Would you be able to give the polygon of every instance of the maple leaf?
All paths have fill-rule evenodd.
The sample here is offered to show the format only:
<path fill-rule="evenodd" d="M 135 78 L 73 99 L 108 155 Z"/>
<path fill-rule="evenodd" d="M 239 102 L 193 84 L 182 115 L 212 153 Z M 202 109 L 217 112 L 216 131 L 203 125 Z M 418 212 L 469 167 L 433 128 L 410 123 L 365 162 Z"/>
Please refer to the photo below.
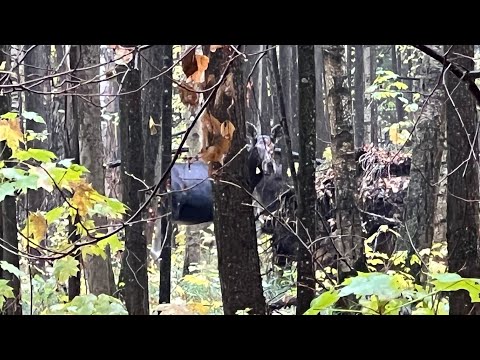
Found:
<path fill-rule="evenodd" d="M 191 75 L 192 80 L 197 83 L 200 83 L 205 71 L 208 67 L 209 62 L 209 58 L 207 56 L 203 55 L 195 55 L 197 66 L 197 71 Z"/>
<path fill-rule="evenodd" d="M 20 142 L 24 143 L 23 134 L 21 130 L 20 125 L 19 118 L 17 117 L 14 119 L 7 120 L 3 118 L 0 121 L 0 141 L 6 140 L 7 145 L 14 153 L 19 147 Z"/>
<path fill-rule="evenodd" d="M 94 206 L 94 202 L 91 196 L 98 192 L 93 189 L 91 184 L 86 183 L 84 179 L 82 179 L 75 181 L 70 181 L 69 184 L 70 187 L 74 193 L 74 194 L 71 200 L 72 205 L 76 207 L 80 216 L 86 216 L 89 210 Z"/>
<path fill-rule="evenodd" d="M 39 245 L 40 241 L 44 239 L 47 233 L 47 222 L 43 214 L 38 211 L 34 213 L 30 211 L 26 224 L 21 233 L 26 237 L 32 240 L 31 245 L 35 247 Z"/>

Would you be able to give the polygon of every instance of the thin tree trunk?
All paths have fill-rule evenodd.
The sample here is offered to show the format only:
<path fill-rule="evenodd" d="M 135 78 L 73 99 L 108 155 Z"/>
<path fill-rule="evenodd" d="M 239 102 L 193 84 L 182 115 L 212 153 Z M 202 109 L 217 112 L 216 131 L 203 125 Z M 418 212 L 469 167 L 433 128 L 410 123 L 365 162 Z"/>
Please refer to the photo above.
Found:
<path fill-rule="evenodd" d="M 291 115 L 290 119 L 291 123 L 289 125 L 291 129 L 290 133 L 292 142 L 292 150 L 298 153 L 299 145 L 299 121 L 298 117 L 299 109 L 299 87 L 298 64 L 298 50 L 297 45 L 291 45 L 291 57 L 292 61 L 291 74 L 291 99 L 288 100 L 291 102 Z"/>
<path fill-rule="evenodd" d="M 368 88 L 372 84 L 371 63 L 371 46 L 364 45 L 363 48 L 364 58 L 363 63 L 364 61 L 364 89 Z M 366 129 L 366 133 L 364 135 L 364 139 L 369 142 L 371 142 L 372 134 L 372 127 L 370 106 L 372 106 L 372 97 L 370 94 L 369 96 L 364 104 L 364 124 Z"/>
<path fill-rule="evenodd" d="M 123 87 L 124 92 L 132 92 L 120 97 L 120 145 L 122 162 L 121 166 L 122 200 L 131 210 L 129 214 L 137 210 L 141 204 L 143 184 L 135 179 L 131 175 L 139 179 L 144 179 L 144 154 L 142 150 L 138 151 L 139 145 L 143 143 L 141 107 L 141 96 L 140 91 L 136 91 L 140 86 L 140 71 L 134 67 L 135 60 L 127 64 L 128 72 L 124 78 Z M 122 292 L 126 305 L 129 315 L 149 315 L 148 277 L 147 272 L 147 246 L 143 231 L 144 225 L 141 221 L 125 228 L 125 250 L 122 257 L 121 281 L 125 284 Z M 120 67 L 125 69 L 125 65 Z"/>
<path fill-rule="evenodd" d="M 392 45 L 391 51 L 392 65 L 392 70 L 395 74 L 400 75 L 401 71 L 401 56 L 399 53 L 397 58 L 397 56 L 396 45 Z M 404 115 L 403 103 L 399 100 L 400 95 L 399 94 L 396 98 L 396 106 L 397 120 L 398 122 L 403 121 Z"/>
<path fill-rule="evenodd" d="M 332 141 L 333 169 L 335 173 L 335 192 L 337 232 L 339 236 L 335 241 L 336 248 L 339 252 L 339 261 L 338 268 L 340 280 L 360 269 L 364 269 L 365 265 L 363 239 L 360 214 L 356 205 L 357 183 L 355 154 L 354 149 L 353 126 L 351 119 L 350 95 L 348 96 L 344 58 L 344 47 L 341 45 L 325 46 L 324 55 L 326 78 L 326 83 L 328 87 L 328 108 L 332 129 L 334 133 Z"/>
<path fill-rule="evenodd" d="M 325 103 L 324 73 L 324 63 L 323 58 L 322 45 L 315 45 L 315 64 L 316 72 L 315 70 L 316 82 L 315 100 L 316 106 L 316 120 L 317 124 L 316 129 L 316 158 L 322 158 L 324 150 L 330 145 L 331 141 L 330 125 L 326 118 Z"/>
<path fill-rule="evenodd" d="M 480 226 L 479 211 L 479 204 L 476 200 L 480 198 L 479 189 L 479 174 L 478 163 L 471 151 L 475 151 L 478 157 L 478 121 L 476 111 L 476 103 L 465 84 L 460 82 L 453 74 L 447 73 L 447 88 L 452 97 L 446 104 L 448 155 L 447 160 L 449 175 L 447 181 L 447 226 L 448 262 L 449 272 L 457 272 L 464 277 L 480 278 L 479 255 L 479 230 Z M 468 293 L 462 290 L 450 293 L 449 302 L 451 315 L 480 314 L 478 303 L 472 304 Z M 454 45 L 449 54 L 453 61 L 469 71 L 474 70 L 474 45 Z M 451 46 L 444 46 L 444 52 L 448 51 Z"/>
<path fill-rule="evenodd" d="M 161 117 L 162 121 L 160 159 L 161 157 L 161 172 L 164 173 L 170 164 L 172 159 L 171 151 L 172 145 L 171 128 L 172 130 L 172 83 L 170 79 L 172 76 L 171 71 L 161 78 L 163 92 L 162 97 L 162 106 Z M 160 265 L 160 280 L 159 303 L 169 303 L 171 294 L 171 253 L 172 231 L 172 224 L 169 216 L 160 218 L 160 234 L 164 243 L 162 247 Z M 173 62 L 171 45 L 163 45 L 163 67 L 167 68 L 172 66 Z M 160 213 L 165 214 L 171 209 L 166 201 L 168 198 L 164 197 L 165 201 L 160 202 Z M 166 187 L 163 183 L 160 192 L 166 192 Z"/>
<path fill-rule="evenodd" d="M 236 59 L 232 65 L 229 71 L 233 76 L 234 98 L 229 112 L 227 108 L 232 103 L 228 100 L 221 105 L 210 103 L 209 110 L 220 122 L 230 119 L 235 127 L 235 131 L 229 152 L 223 163 L 231 163 L 217 176 L 217 181 L 214 187 L 215 210 L 214 224 L 218 255 L 218 266 L 222 295 L 224 315 L 233 315 L 239 310 L 251 309 L 252 314 L 265 314 L 266 308 L 260 273 L 260 263 L 257 246 L 256 233 L 252 207 L 244 205 L 251 201 L 250 197 L 242 188 L 251 190 L 248 185 L 247 155 L 245 151 L 239 152 L 245 146 L 246 140 L 245 111 L 245 87 L 241 59 Z M 217 81 L 227 62 L 228 57 L 233 55 L 231 49 L 225 47 L 210 54 L 210 62 L 206 77 L 213 76 L 213 81 Z M 238 184 L 241 188 L 222 182 L 222 180 Z"/>
<path fill-rule="evenodd" d="M 309 308 L 315 293 L 315 276 L 312 255 L 314 249 L 310 247 L 315 238 L 316 221 L 315 210 L 316 199 L 315 182 L 315 149 L 316 145 L 315 116 L 315 85 L 316 81 L 315 74 L 315 58 L 314 45 L 298 45 L 299 88 L 299 105 L 300 110 L 299 117 L 299 181 L 298 212 L 297 216 L 300 222 L 297 226 L 297 234 L 310 249 L 300 244 L 297 260 L 298 265 L 297 286 L 297 314 L 302 314 Z"/>
<path fill-rule="evenodd" d="M 71 96 L 70 108 L 66 103 L 65 124 L 65 137 L 64 142 L 65 154 L 67 158 L 72 158 L 74 163 L 80 164 L 79 139 L 79 120 L 80 115 L 79 110 L 79 98 L 76 96 Z M 68 280 L 68 290 L 69 300 L 73 300 L 76 296 L 80 295 L 81 281 L 81 271 L 78 271 L 75 276 L 71 276 Z M 79 67 L 81 54 L 81 50 L 79 45 L 72 45 L 69 56 L 71 69 L 75 69 Z M 80 237 L 76 230 L 79 219 L 78 215 L 73 219 L 69 218 L 69 233 L 73 234 L 69 240 L 73 243 L 79 241 Z M 75 259 L 81 264 L 82 264 L 81 252 L 79 252 L 75 255 Z M 75 73 L 71 75 L 72 81 Z"/>
<path fill-rule="evenodd" d="M 378 136 L 379 132 L 377 114 L 377 106 L 376 101 L 372 97 L 371 104 L 370 114 L 371 128 L 371 141 L 374 146 L 378 147 Z M 375 80 L 376 76 L 376 48 L 373 44 L 370 47 L 370 74 L 371 78 L 370 79 L 371 83 Z"/>
<path fill-rule="evenodd" d="M 2 260 L 19 268 L 18 244 L 17 231 L 16 206 L 16 198 L 13 196 L 6 196 L 4 200 L 1 204 L 2 232 L 2 238 L 5 247 L 12 251 L 3 251 Z M 15 275 L 7 271 L 2 271 L 2 278 L 9 281 L 7 285 L 12 286 L 14 298 L 8 298 L 5 302 L 3 312 L 8 315 L 22 315 L 20 284 L 20 279 Z M 0 45 L 0 64 L 5 63 L 5 70 L 10 69 L 10 57 L 5 54 L 10 52 L 10 45 Z M 9 95 L 0 96 L 0 116 L 11 110 L 11 100 Z M 6 146 L 6 142 L 2 141 L 0 145 L 1 150 L 0 155 L 1 160 L 9 159 L 12 154 L 11 149 Z M 6 163 L 6 167 L 12 166 Z M 0 74 L 0 79 L 2 78 L 3 74 Z"/>
<path fill-rule="evenodd" d="M 364 130 L 365 126 L 364 121 L 364 95 L 365 91 L 364 84 L 364 58 L 363 45 L 355 45 L 355 101 L 354 105 L 355 111 L 355 123 L 354 128 L 355 144 L 355 148 L 361 148 L 364 143 Z"/>

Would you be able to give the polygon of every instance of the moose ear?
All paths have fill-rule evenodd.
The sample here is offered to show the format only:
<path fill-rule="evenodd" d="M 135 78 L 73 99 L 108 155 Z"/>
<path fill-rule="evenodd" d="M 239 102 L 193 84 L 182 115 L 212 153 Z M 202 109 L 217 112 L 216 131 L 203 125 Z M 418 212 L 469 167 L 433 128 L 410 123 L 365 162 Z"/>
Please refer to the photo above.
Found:
<path fill-rule="evenodd" d="M 246 122 L 247 130 L 247 136 L 252 142 L 257 136 L 257 129 L 255 125 L 249 122 Z"/>
<path fill-rule="evenodd" d="M 275 143 L 283 137 L 283 129 L 280 123 L 271 128 L 271 134 L 272 142 Z"/>

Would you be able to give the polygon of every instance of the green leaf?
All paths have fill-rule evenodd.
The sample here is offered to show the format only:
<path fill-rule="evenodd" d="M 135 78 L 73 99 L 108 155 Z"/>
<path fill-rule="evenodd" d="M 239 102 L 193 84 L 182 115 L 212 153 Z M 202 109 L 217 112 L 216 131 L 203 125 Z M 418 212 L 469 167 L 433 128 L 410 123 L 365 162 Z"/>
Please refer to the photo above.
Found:
<path fill-rule="evenodd" d="M 66 256 L 65 258 L 59 259 L 55 261 L 53 269 L 53 274 L 59 282 L 63 282 L 67 281 L 70 276 L 74 276 L 78 273 L 79 269 L 79 262 L 71 256 Z"/>
<path fill-rule="evenodd" d="M 120 241 L 116 233 L 113 235 L 108 237 L 108 238 L 101 240 L 97 243 L 99 247 L 100 247 L 103 251 L 108 244 L 112 253 L 116 253 L 118 251 L 123 249 L 124 245 Z"/>
<path fill-rule="evenodd" d="M 126 212 L 127 207 L 120 201 L 116 199 L 112 198 L 106 198 L 106 202 L 108 206 L 112 209 L 112 211 L 116 213 L 125 214 Z"/>
<path fill-rule="evenodd" d="M 418 93 L 414 93 L 413 96 L 413 100 L 414 102 L 420 99 L 421 95 Z"/>
<path fill-rule="evenodd" d="M 5 182 L 0 185 L 0 202 L 2 202 L 5 198 L 7 196 L 14 196 L 15 194 L 16 188 L 14 184 L 14 183 L 9 182 Z"/>
<path fill-rule="evenodd" d="M 325 292 L 311 302 L 311 306 L 310 309 L 305 312 L 304 315 L 317 315 L 320 311 L 324 310 L 337 302 L 338 299 L 340 298 L 339 293 L 337 290 L 331 290 L 326 292 Z"/>
<path fill-rule="evenodd" d="M 0 117 L 4 119 L 12 120 L 17 118 L 18 117 L 18 113 L 13 112 L 9 112 L 7 113 L 0 116 Z"/>
<path fill-rule="evenodd" d="M 4 270 L 9 272 L 14 275 L 18 278 L 20 278 L 21 275 L 24 274 L 20 269 L 13 265 L 5 261 L 0 261 L 0 267 Z"/>
<path fill-rule="evenodd" d="M 38 188 L 38 183 L 39 177 L 36 175 L 28 175 L 23 177 L 23 178 L 16 181 L 16 187 L 21 190 L 25 193 L 28 189 L 37 190 Z"/>
<path fill-rule="evenodd" d="M 3 168 L 1 169 L 0 170 L 0 174 L 4 177 L 8 179 L 17 180 L 22 179 L 25 175 L 26 172 L 24 170 L 15 168 Z"/>
<path fill-rule="evenodd" d="M 13 289 L 12 287 L 8 285 L 9 280 L 1 279 L 0 280 L 0 309 L 2 308 L 6 298 L 14 298 Z"/>
<path fill-rule="evenodd" d="M 65 208 L 61 206 L 54 208 L 47 212 L 45 216 L 48 226 L 49 225 L 60 218 L 64 213 L 65 215 Z"/>
<path fill-rule="evenodd" d="M 30 159 L 32 158 L 35 160 L 42 162 L 49 162 L 57 157 L 56 156 L 53 152 L 43 149 L 39 149 L 31 148 L 26 151 L 24 150 L 20 150 L 16 152 L 14 157 L 21 161 L 25 161 Z"/>
<path fill-rule="evenodd" d="M 23 117 L 28 120 L 32 120 L 35 122 L 39 123 L 46 124 L 45 120 L 38 114 L 34 112 L 30 112 L 26 111 L 22 113 L 22 115 Z"/>
<path fill-rule="evenodd" d="M 470 278 L 462 278 L 459 274 L 453 273 L 446 273 L 442 274 L 432 274 L 432 276 L 435 280 L 430 281 L 434 286 L 434 291 L 449 291 L 466 290 L 469 294 L 472 302 L 480 302 L 480 279 Z"/>
<path fill-rule="evenodd" d="M 430 308 L 426 308 L 420 307 L 422 308 L 416 308 L 416 309 L 412 311 L 412 315 L 435 315 L 434 310 Z"/>
<path fill-rule="evenodd" d="M 346 279 L 344 283 L 346 286 L 340 290 L 340 296 L 346 296 L 352 294 L 359 296 L 377 295 L 380 301 L 398 298 L 401 294 L 401 289 L 399 289 L 397 283 L 393 277 L 385 274 L 373 272 L 371 273 L 365 273 L 359 272 L 358 276 Z"/>

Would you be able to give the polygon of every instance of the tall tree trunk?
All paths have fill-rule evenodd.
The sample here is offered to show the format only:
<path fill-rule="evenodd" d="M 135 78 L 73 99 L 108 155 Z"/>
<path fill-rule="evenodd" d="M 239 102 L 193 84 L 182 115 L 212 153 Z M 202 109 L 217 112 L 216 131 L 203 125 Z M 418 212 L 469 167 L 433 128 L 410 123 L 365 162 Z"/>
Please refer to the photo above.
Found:
<path fill-rule="evenodd" d="M 10 69 L 10 57 L 5 54 L 10 53 L 10 45 L 0 45 L 0 66 L 5 61 L 5 70 Z M 10 95 L 0 95 L 0 115 L 6 114 L 10 111 L 11 107 L 11 100 Z M 5 260 L 6 252 L 8 252 L 2 248 L 6 245 L 4 241 L 0 240 L 3 246 L 0 249 L 0 260 Z M 0 213 L 0 233 L 3 237 L 3 210 L 1 215 Z M 0 267 L 0 278 L 4 278 L 3 275 L 3 271 Z M 3 73 L 0 77 L 0 84 L 2 84 L 2 80 L 5 75 Z M 1 142 L 0 147 L 3 149 L 5 146 L 5 142 Z M 0 204 L 0 209 L 3 209 L 3 204 L 4 203 Z"/>
<path fill-rule="evenodd" d="M 291 60 L 292 64 L 291 69 L 291 99 L 286 101 L 291 101 L 291 118 L 290 116 L 291 123 L 288 125 L 291 129 L 292 151 L 299 152 L 299 121 L 298 117 L 299 109 L 299 88 L 298 65 L 298 49 L 297 45 L 291 45 Z"/>
<path fill-rule="evenodd" d="M 79 141 L 80 163 L 88 168 L 90 172 L 86 177 L 96 191 L 102 194 L 105 194 L 105 171 L 103 167 L 104 160 L 103 153 L 103 145 L 101 124 L 100 97 L 89 97 L 90 102 L 80 98 L 78 100 L 78 116 L 76 119 L 79 124 L 79 131 L 78 135 Z M 104 259 L 100 256 L 95 256 L 87 255 L 85 259 L 85 273 L 88 284 L 89 290 L 92 294 L 97 295 L 103 294 L 112 295 L 115 291 L 115 287 L 114 276 L 111 263 L 111 259 L 109 247 L 105 247 L 106 259 Z M 100 76 L 99 67 L 96 67 L 100 60 L 100 45 L 80 45 L 81 55 L 79 61 L 79 67 L 94 67 L 90 69 L 82 71 L 77 71 L 76 75 L 83 79 L 93 79 Z M 82 86 L 82 91 L 91 94 L 100 94 L 100 87 L 98 82 L 92 82 Z M 103 217 L 96 217 L 95 222 L 99 225 L 105 225 L 107 220 Z"/>
<path fill-rule="evenodd" d="M 402 240 L 413 253 L 410 245 L 412 241 L 417 251 L 431 247 L 433 240 L 438 187 L 432 185 L 438 183 L 443 149 L 441 142 L 442 137 L 440 131 L 443 122 L 442 109 L 444 98 L 444 91 L 442 86 L 437 86 L 442 72 L 442 65 L 430 57 L 424 56 L 425 79 L 423 92 L 430 93 L 436 89 L 425 106 L 419 118 L 413 135 L 412 164 L 410 172 L 410 179 L 407 196 L 405 202 L 404 228 L 402 232 Z M 412 267 L 416 276 L 420 276 L 420 268 Z"/>
<path fill-rule="evenodd" d="M 66 103 L 65 126 L 65 137 L 64 142 L 65 154 L 67 158 L 72 158 L 75 163 L 80 164 L 79 139 L 79 120 L 80 116 L 79 107 L 79 96 L 71 96 L 70 106 Z M 76 296 L 80 295 L 81 281 L 81 271 L 78 271 L 76 275 L 68 278 L 68 292 L 69 300 L 73 300 Z M 69 55 L 70 65 L 71 70 L 79 67 L 81 55 L 81 50 L 79 45 L 72 45 Z M 78 215 L 73 219 L 69 218 L 69 233 L 72 234 L 70 240 L 73 244 L 78 241 L 80 237 L 76 230 L 79 219 Z M 81 252 L 79 252 L 75 255 L 75 259 L 81 264 L 82 264 Z M 70 76 L 70 80 L 74 81 L 75 73 L 74 71 Z M 67 111 L 71 109 L 68 113 Z"/>
<path fill-rule="evenodd" d="M 245 151 L 239 152 L 245 146 L 246 140 L 245 111 L 245 86 L 241 59 L 236 59 L 229 70 L 233 76 L 234 98 L 229 112 L 227 108 L 232 103 L 226 100 L 221 104 L 210 104 L 209 109 L 213 116 L 222 122 L 229 119 L 236 128 L 229 152 L 223 163 L 232 162 L 217 177 L 217 181 L 214 187 L 215 211 L 214 223 L 217 246 L 219 275 L 222 293 L 224 315 L 233 315 L 239 310 L 250 308 L 252 314 L 265 314 L 266 308 L 260 273 L 260 263 L 257 246 L 256 233 L 252 207 L 243 205 L 250 202 L 251 198 L 242 188 L 251 190 L 248 185 L 247 155 Z M 214 76 L 214 82 L 218 81 L 229 56 L 233 56 L 233 52 L 228 46 L 210 54 L 209 72 L 205 77 Z M 222 182 L 223 179 L 243 187 L 241 188 Z"/>
<path fill-rule="evenodd" d="M 323 58 L 322 45 L 315 45 L 315 64 L 316 72 L 315 70 L 316 82 L 315 100 L 316 106 L 316 158 L 322 158 L 324 150 L 330 145 L 331 141 L 330 125 L 326 118 L 325 105 L 324 71 L 324 63 Z"/>
<path fill-rule="evenodd" d="M 122 163 L 121 167 L 122 201 L 134 212 L 141 206 L 143 184 L 126 173 L 130 174 L 139 179 L 144 179 L 144 154 L 142 150 L 138 151 L 139 144 L 143 144 L 141 107 L 140 80 L 140 71 L 134 67 L 135 59 L 121 68 L 129 71 L 124 78 L 123 87 L 124 93 L 131 92 L 120 97 L 119 107 L 120 113 L 120 143 Z M 126 305 L 129 315 L 144 315 L 149 314 L 148 280 L 147 271 L 147 246 L 143 231 L 144 225 L 141 221 L 125 228 L 125 250 L 122 257 L 121 281 L 125 284 L 122 292 Z"/>
<path fill-rule="evenodd" d="M 162 104 L 161 119 L 162 123 L 161 134 L 161 147 L 160 151 L 161 165 L 161 171 L 162 175 L 166 171 L 172 160 L 171 150 L 172 148 L 172 89 L 172 83 L 170 79 L 173 73 L 170 70 L 166 75 L 161 77 L 162 87 L 163 91 L 162 98 Z M 160 259 L 160 280 L 159 303 L 169 303 L 171 292 L 171 253 L 172 231 L 172 226 L 169 216 L 160 218 L 160 233 L 163 243 Z M 162 64 L 164 68 L 171 67 L 173 63 L 172 52 L 172 45 L 163 45 L 163 62 Z M 170 210 L 167 201 L 167 197 L 164 198 L 160 205 L 160 213 L 165 214 Z M 166 192 L 166 187 L 163 183 L 160 192 L 162 193 Z"/>
<path fill-rule="evenodd" d="M 49 62 L 50 45 L 36 45 L 36 47 L 26 55 L 24 65 L 25 77 L 26 81 L 41 77 L 46 75 Z M 46 122 L 50 120 L 48 118 L 49 112 L 47 109 L 48 100 L 47 96 L 31 92 L 25 92 L 25 104 L 26 110 L 38 113 Z M 34 191 L 28 191 L 28 211 L 34 211 L 40 209 L 46 193 L 44 189 L 39 189 Z M 27 121 L 26 125 L 26 129 L 30 130 L 36 133 L 40 133 L 45 129 L 45 125 L 34 121 Z M 48 149 L 48 143 L 36 139 L 29 143 L 30 148 L 44 149 Z M 32 90 L 41 91 L 46 91 L 45 81 L 38 85 L 31 88 Z"/>
<path fill-rule="evenodd" d="M 356 165 L 354 148 L 353 127 L 351 115 L 350 97 L 347 90 L 344 56 L 344 47 L 341 45 L 325 46 L 324 55 L 326 78 L 326 83 L 328 87 L 328 109 L 333 135 L 332 143 L 333 167 L 335 174 L 335 192 L 337 232 L 339 236 L 335 241 L 336 248 L 339 252 L 339 261 L 338 268 L 340 280 L 360 269 L 364 269 L 365 265 L 363 238 L 360 215 L 357 206 L 356 195 L 358 191 L 357 186 Z"/>
<path fill-rule="evenodd" d="M 447 87 L 453 101 L 447 101 L 446 105 L 448 156 L 447 157 L 448 172 L 447 189 L 447 240 L 449 257 L 448 262 L 449 272 L 456 272 L 465 277 L 480 278 L 479 257 L 479 232 L 480 224 L 478 199 L 480 198 L 479 189 L 479 176 L 478 163 L 471 151 L 475 151 L 478 157 L 478 122 L 475 102 L 467 87 L 451 74 L 447 73 Z M 478 303 L 472 304 L 467 291 L 456 291 L 451 293 L 449 298 L 450 314 L 455 315 L 480 314 Z M 453 61 L 469 71 L 474 70 L 474 45 L 454 45 L 449 53 Z M 445 46 L 444 51 L 448 50 L 451 46 Z"/>
<path fill-rule="evenodd" d="M 363 45 L 355 45 L 355 90 L 355 101 L 354 106 L 355 110 L 355 114 L 354 118 L 355 122 L 354 126 L 355 148 L 361 148 L 364 143 L 364 95 L 365 91 L 364 84 L 364 58 Z"/>
<path fill-rule="evenodd" d="M 297 216 L 300 222 L 297 226 L 297 233 L 306 245 L 310 247 L 315 238 L 316 219 L 315 212 L 316 197 L 315 184 L 315 151 L 316 143 L 315 95 L 316 89 L 314 45 L 298 45 L 299 93 L 299 176 L 298 212 Z M 302 314 L 309 308 L 315 293 L 315 275 L 311 252 L 314 248 L 309 249 L 300 244 L 297 260 L 298 265 L 297 286 L 297 314 Z"/>
<path fill-rule="evenodd" d="M 376 100 L 372 98 L 370 106 L 371 137 L 371 141 L 374 146 L 378 146 L 378 136 L 379 132 L 377 114 L 377 107 Z M 370 45 L 370 76 L 371 76 L 369 85 L 372 84 L 376 77 L 376 49 L 375 45 Z"/>
<path fill-rule="evenodd" d="M 400 52 L 397 57 L 396 45 L 392 45 L 391 51 L 392 65 L 392 71 L 396 74 L 400 76 L 401 74 L 401 57 Z M 403 121 L 404 115 L 403 103 L 399 100 L 400 95 L 399 94 L 396 98 L 396 106 L 397 120 L 398 122 Z"/>
<path fill-rule="evenodd" d="M 4 200 L 1 204 L 2 234 L 3 245 L 11 251 L 3 250 L 2 260 L 19 268 L 18 244 L 17 231 L 16 206 L 16 196 L 6 196 Z M 14 298 L 6 299 L 3 310 L 6 315 L 22 315 L 20 284 L 20 279 L 15 275 L 7 271 L 2 271 L 2 278 L 9 281 L 8 285 L 12 287 Z M 10 57 L 5 54 L 10 53 L 10 46 L 6 45 L 0 45 L 0 64 L 5 63 L 5 70 L 10 69 Z M 9 95 L 0 96 L 0 116 L 11 110 L 11 100 Z M 0 142 L 0 159 L 3 160 L 9 159 L 12 154 L 11 149 L 6 146 L 6 141 Z M 6 163 L 6 167 L 12 166 Z M 0 74 L 1 79 L 4 74 Z"/>
<path fill-rule="evenodd" d="M 153 186 L 156 181 L 156 169 L 159 164 L 158 157 L 160 150 L 160 142 L 163 125 L 156 127 L 152 131 L 149 126 L 150 118 L 157 124 L 161 124 L 161 114 L 163 106 L 163 86 L 163 76 L 150 82 L 141 92 L 143 126 L 145 163 L 144 171 L 145 181 L 149 186 Z M 142 53 L 141 65 L 142 69 L 141 73 L 142 79 L 142 83 L 144 83 L 158 74 L 158 69 L 162 68 L 163 58 L 163 46 L 157 45 Z M 145 235 L 147 244 L 152 244 L 152 254 L 157 258 L 160 254 L 155 254 L 155 248 L 156 243 L 152 242 L 156 221 L 149 221 L 145 223 Z M 149 212 L 143 215 L 147 217 L 151 214 L 157 214 L 157 199 L 155 199 L 148 205 Z"/>

